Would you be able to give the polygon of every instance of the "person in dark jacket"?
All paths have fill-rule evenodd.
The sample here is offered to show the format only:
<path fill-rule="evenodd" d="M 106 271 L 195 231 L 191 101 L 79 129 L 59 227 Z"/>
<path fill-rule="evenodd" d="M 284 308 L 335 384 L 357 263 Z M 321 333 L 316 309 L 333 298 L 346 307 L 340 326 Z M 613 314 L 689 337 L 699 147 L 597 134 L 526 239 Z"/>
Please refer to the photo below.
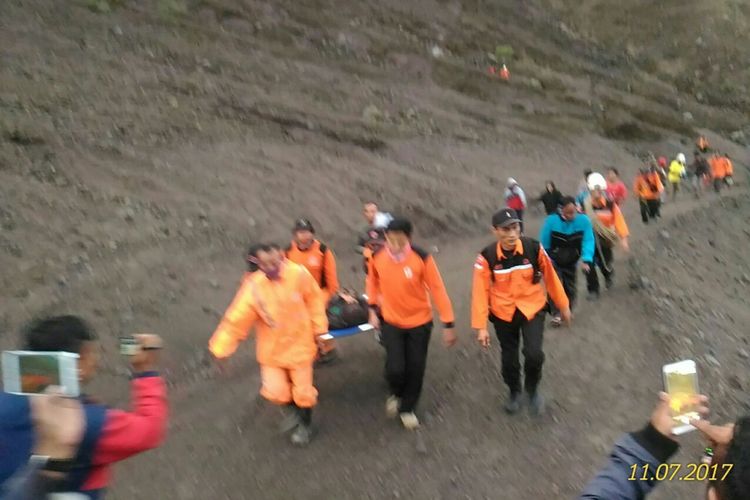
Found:
<path fill-rule="evenodd" d="M 91 500 L 101 499 L 111 479 L 111 467 L 114 463 L 158 446 L 165 437 L 168 414 L 165 383 L 156 370 L 162 342 L 158 335 L 135 335 L 140 351 L 129 359 L 133 375 L 131 384 L 133 403 L 131 412 L 108 408 L 81 396 L 86 420 L 85 433 L 72 465 L 58 491 L 79 493 Z M 33 322 L 24 329 L 25 350 L 70 352 L 79 354 L 78 367 L 82 384 L 90 381 L 96 373 L 99 346 L 96 334 L 81 318 L 66 315 L 46 318 Z M 28 397 L 0 392 L 0 485 L 26 465 L 33 451 L 34 433 L 31 406 Z"/>
<path fill-rule="evenodd" d="M 679 445 L 672 433 L 674 424 L 669 405 L 669 396 L 661 392 L 659 401 L 647 425 L 639 431 L 627 434 L 618 440 L 606 464 L 585 487 L 578 500 L 642 500 L 661 482 L 654 479 L 660 465 L 668 465 L 668 460 L 678 451 Z M 750 456 L 747 452 L 750 446 L 750 417 L 742 417 L 736 423 L 722 426 L 712 424 L 703 418 L 692 423 L 701 433 L 713 451 L 707 474 L 709 478 L 706 496 L 707 500 L 745 500 L 750 498 Z M 677 481 L 687 476 L 692 468 L 681 463 L 678 469 L 672 465 L 667 476 Z M 707 399 L 703 395 L 700 411 L 704 416 L 709 409 L 705 406 Z"/>
<path fill-rule="evenodd" d="M 563 194 L 558 190 L 553 181 L 548 181 L 546 184 L 545 190 L 538 199 L 544 205 L 546 214 L 549 215 L 557 213 L 561 206 L 561 202 L 563 198 Z"/>
<path fill-rule="evenodd" d="M 540 233 L 540 242 L 550 257 L 561 280 L 572 310 L 576 301 L 577 293 L 577 274 L 578 262 L 582 260 L 584 271 L 589 273 L 594 262 L 595 250 L 595 238 L 592 224 L 588 216 L 577 212 L 575 198 L 567 196 L 561 199 L 561 211 L 548 216 L 545 221 Z M 552 326 L 560 326 L 562 321 L 560 314 L 555 305 L 551 302 Z"/>
<path fill-rule="evenodd" d="M 694 153 L 694 160 L 689 171 L 692 177 L 692 184 L 695 195 L 698 199 L 703 194 L 707 180 L 710 179 L 711 171 L 710 165 L 703 155 L 697 150 Z"/>

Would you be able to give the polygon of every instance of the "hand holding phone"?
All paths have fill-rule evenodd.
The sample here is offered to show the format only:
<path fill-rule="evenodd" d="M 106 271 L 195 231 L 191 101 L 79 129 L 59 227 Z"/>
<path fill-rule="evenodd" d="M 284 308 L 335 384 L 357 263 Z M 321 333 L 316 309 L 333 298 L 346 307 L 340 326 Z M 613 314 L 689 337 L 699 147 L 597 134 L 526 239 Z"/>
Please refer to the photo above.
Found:
<path fill-rule="evenodd" d="M 669 406 L 674 426 L 672 433 L 677 436 L 696 429 L 690 422 L 701 418 L 699 410 L 702 400 L 699 394 L 696 364 L 691 360 L 686 360 L 663 366 L 664 390 L 669 396 Z"/>
<path fill-rule="evenodd" d="M 161 337 L 155 334 L 135 334 L 129 337 L 124 337 L 120 339 L 120 352 L 127 357 L 133 371 L 137 373 L 156 370 L 158 366 L 159 354 L 163 346 L 163 341 Z"/>

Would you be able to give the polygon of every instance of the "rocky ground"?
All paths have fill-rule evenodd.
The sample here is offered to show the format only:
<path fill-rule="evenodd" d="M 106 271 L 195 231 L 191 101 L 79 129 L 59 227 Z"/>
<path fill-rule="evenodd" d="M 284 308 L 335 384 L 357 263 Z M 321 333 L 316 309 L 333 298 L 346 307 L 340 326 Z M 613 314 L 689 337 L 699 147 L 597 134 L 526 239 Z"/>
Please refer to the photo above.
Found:
<path fill-rule="evenodd" d="M 585 30 L 585 12 L 596 12 L 605 23 L 607 9 L 570 11 L 564 2 L 393 1 L 92 1 L 68 2 L 9 0 L 0 3 L 0 296 L 0 348 L 15 346 L 18 326 L 38 313 L 72 311 L 88 316 L 103 336 L 103 374 L 91 390 L 114 404 L 127 402 L 124 366 L 116 351 L 117 336 L 135 330 L 156 330 L 169 340 L 165 370 L 171 385 L 174 422 L 166 447 L 119 467 L 113 498 L 570 498 L 600 464 L 616 435 L 643 423 L 660 383 L 660 364 L 686 355 L 695 358 L 721 418 L 745 410 L 747 261 L 742 252 L 750 211 L 742 184 L 728 199 L 678 200 L 659 227 L 642 228 L 631 200 L 625 208 L 634 231 L 641 290 L 630 291 L 624 261 L 618 286 L 595 308 L 582 304 L 574 329 L 549 332 L 546 382 L 551 412 L 541 420 L 509 419 L 500 412 L 499 352 L 480 353 L 467 327 L 469 274 L 476 251 L 484 245 L 489 214 L 498 207 L 505 178 L 512 174 L 533 194 L 550 178 L 572 193 L 583 168 L 618 165 L 629 183 L 645 150 L 671 155 L 689 149 L 698 131 L 734 156 L 741 182 L 748 159 L 740 134 L 748 120 L 741 102 L 723 103 L 695 95 L 711 81 L 688 70 L 673 74 L 633 63 L 635 52 Z M 451 353 L 434 344 L 422 409 L 424 429 L 414 436 L 383 420 L 382 352 L 371 338 L 359 337 L 342 342 L 342 363 L 319 371 L 318 439 L 308 451 L 296 452 L 274 431 L 277 414 L 257 400 L 257 372 L 249 343 L 238 356 L 228 379 L 212 379 L 199 362 L 207 339 L 235 289 L 242 269 L 241 254 L 250 239 L 286 239 L 292 219 L 308 215 L 340 257 L 343 282 L 362 288 L 352 241 L 361 223 L 358 207 L 367 198 L 415 219 L 419 240 L 440 249 L 438 260 L 462 321 L 462 343 Z M 506 85 L 486 74 L 496 45 L 512 45 L 511 82 Z M 695 484 L 665 486 L 659 498 L 699 497 Z M 692 436 L 681 458 L 694 459 L 699 447 Z M 714 49 L 715 64 L 723 65 L 735 52 Z M 691 73 L 696 88 L 674 86 L 684 73 Z M 731 19 L 742 27 L 742 11 Z"/>

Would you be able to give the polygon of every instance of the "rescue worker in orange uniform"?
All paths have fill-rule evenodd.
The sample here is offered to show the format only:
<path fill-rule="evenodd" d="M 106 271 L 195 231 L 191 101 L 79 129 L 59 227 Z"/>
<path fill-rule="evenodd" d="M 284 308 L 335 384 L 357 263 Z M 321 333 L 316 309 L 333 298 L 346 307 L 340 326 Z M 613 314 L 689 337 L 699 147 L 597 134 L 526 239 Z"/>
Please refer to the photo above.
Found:
<path fill-rule="evenodd" d="M 716 193 L 720 192 L 726 176 L 726 163 L 718 152 L 715 152 L 708 161 L 711 168 L 711 174 L 713 179 L 714 189 Z"/>
<path fill-rule="evenodd" d="M 650 220 L 660 217 L 661 195 L 664 190 L 664 186 L 658 173 L 652 169 L 643 166 L 636 178 L 633 186 L 634 195 L 639 199 L 641 216 L 644 224 L 648 224 Z"/>
<path fill-rule="evenodd" d="M 602 174 L 594 173 L 589 178 L 589 189 L 591 194 L 584 208 L 591 221 L 595 235 L 595 252 L 594 265 L 586 272 L 588 295 L 588 300 L 598 300 L 600 293 L 600 289 L 597 268 L 601 270 L 607 290 L 613 286 L 614 273 L 614 247 L 619 243 L 625 252 L 629 252 L 629 230 L 623 215 L 618 205 L 607 198 L 606 194 L 607 184 Z"/>
<path fill-rule="evenodd" d="M 711 168 L 715 192 L 719 193 L 724 185 L 728 187 L 733 184 L 733 165 L 728 155 L 717 152 L 709 161 Z"/>
<path fill-rule="evenodd" d="M 542 414 L 544 407 L 544 399 L 538 389 L 545 357 L 542 346 L 543 342 L 544 319 L 549 296 L 559 310 L 561 317 L 568 325 L 571 321 L 571 313 L 569 301 L 552 262 L 537 240 L 521 236 L 521 222 L 515 210 L 506 207 L 492 216 L 493 233 L 498 240 L 481 251 L 474 264 L 471 310 L 471 326 L 478 331 L 477 340 L 486 349 L 490 344 L 490 336 L 487 328 L 488 320 L 493 323 L 501 348 L 502 376 L 510 391 L 510 396 L 504 406 L 506 413 L 515 414 L 521 409 L 523 388 L 528 394 L 532 414 Z M 525 388 L 521 385 L 519 351 L 522 335 L 523 341 Z"/>
<path fill-rule="evenodd" d="M 313 365 L 317 351 L 316 342 L 318 336 L 327 333 L 328 327 L 323 295 L 314 279 L 304 267 L 284 259 L 282 252 L 273 246 L 264 244 L 254 247 L 254 254 L 249 256 L 250 261 L 258 266 L 258 271 L 246 273 L 239 290 L 209 342 L 209 350 L 216 359 L 223 360 L 231 356 L 241 342 L 247 338 L 249 330 L 254 326 L 257 334 L 256 349 L 262 384 L 260 392 L 263 397 L 275 404 L 288 406 L 290 412 L 284 422 L 286 430 L 292 430 L 291 439 L 294 444 L 303 446 L 310 442 L 312 410 L 317 401 L 317 391 L 313 385 Z"/>
<path fill-rule="evenodd" d="M 287 259 L 306 268 L 318 284 L 324 296 L 325 304 L 339 291 L 339 284 L 335 257 L 332 250 L 315 238 L 315 229 L 308 219 L 298 219 L 295 223 L 293 229 L 293 240 L 287 248 L 285 253 Z M 324 364 L 334 361 L 338 356 L 334 338 L 321 343 L 317 361 Z"/>
<path fill-rule="evenodd" d="M 382 341 L 386 351 L 386 378 L 391 392 L 386 402 L 386 413 L 391 418 L 399 416 L 404 427 L 410 430 L 419 427 L 419 421 L 414 411 L 421 393 L 430 337 L 433 326 L 433 312 L 430 295 L 434 301 L 443 325 L 443 342 L 448 347 L 455 345 L 454 316 L 452 305 L 433 257 L 419 247 L 411 245 L 412 223 L 406 219 L 394 218 L 386 228 L 386 245 L 376 252 L 370 260 L 367 278 L 367 294 L 370 307 L 370 323 L 377 328 L 381 326 Z M 382 325 L 377 310 L 383 318 Z"/>

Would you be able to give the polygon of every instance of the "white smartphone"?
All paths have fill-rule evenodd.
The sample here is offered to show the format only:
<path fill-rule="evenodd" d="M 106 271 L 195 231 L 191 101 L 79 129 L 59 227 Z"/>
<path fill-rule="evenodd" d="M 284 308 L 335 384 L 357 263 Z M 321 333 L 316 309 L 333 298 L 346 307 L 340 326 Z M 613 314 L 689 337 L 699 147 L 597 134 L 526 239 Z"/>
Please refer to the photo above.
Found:
<path fill-rule="evenodd" d="M 2 374 L 4 391 L 12 394 L 35 395 L 42 394 L 50 386 L 60 386 L 65 396 L 76 397 L 80 396 L 78 368 L 78 354 L 63 352 L 9 351 L 2 351 Z"/>
<path fill-rule="evenodd" d="M 691 420 L 701 418 L 698 411 L 699 403 L 698 398 L 699 394 L 698 379 L 696 364 L 693 360 L 685 360 L 663 366 L 664 390 L 670 395 L 670 405 L 675 425 L 672 434 L 679 435 L 695 430 L 695 427 L 690 424 Z"/>

